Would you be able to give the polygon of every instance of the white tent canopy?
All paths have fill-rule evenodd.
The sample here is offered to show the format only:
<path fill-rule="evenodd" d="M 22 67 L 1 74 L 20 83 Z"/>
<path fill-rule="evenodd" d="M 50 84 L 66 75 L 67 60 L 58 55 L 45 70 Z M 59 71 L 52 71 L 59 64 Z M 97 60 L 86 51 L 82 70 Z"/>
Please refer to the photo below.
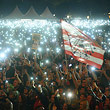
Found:
<path fill-rule="evenodd" d="M 32 5 L 26 14 L 25 14 L 23 18 L 26 19 L 39 19 L 42 18 L 38 15 Z"/>
<path fill-rule="evenodd" d="M 46 7 L 46 9 L 44 11 L 40 16 L 44 19 L 55 19 L 55 18 L 50 11 L 48 7 Z"/>
<path fill-rule="evenodd" d="M 4 18 L 7 19 L 55 19 L 57 18 L 53 16 L 48 7 L 46 7 L 46 8 L 42 14 L 40 15 L 37 13 L 33 7 L 32 5 L 25 15 L 19 10 L 18 6 L 16 6 L 16 7 L 12 13 L 6 17 Z"/>
<path fill-rule="evenodd" d="M 17 5 L 16 7 L 12 13 L 6 17 L 4 18 L 9 19 L 22 19 L 23 18 L 23 14 L 22 13 L 19 9 Z"/>

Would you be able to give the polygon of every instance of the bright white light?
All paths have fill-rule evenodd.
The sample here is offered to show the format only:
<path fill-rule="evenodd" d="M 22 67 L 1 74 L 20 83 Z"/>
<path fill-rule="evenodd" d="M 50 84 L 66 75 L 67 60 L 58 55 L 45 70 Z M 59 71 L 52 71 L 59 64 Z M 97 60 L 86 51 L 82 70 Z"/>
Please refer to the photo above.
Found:
<path fill-rule="evenodd" d="M 51 49 L 48 48 L 45 50 L 49 51 Z"/>
<path fill-rule="evenodd" d="M 49 47 L 45 50 L 43 49 L 46 49 L 42 47 L 42 51 L 47 51 L 47 52 L 51 50 L 52 51 L 58 53 L 60 52 L 59 49 L 61 50 L 61 45 L 64 46 L 61 43 L 60 47 L 58 47 L 59 45 L 58 42 L 59 40 L 57 36 L 58 32 L 57 30 L 59 26 L 59 23 L 54 21 L 40 20 L 34 20 L 29 19 L 25 20 L 0 20 L 0 27 L 1 31 L 0 32 L 0 36 L 2 36 L 4 37 L 4 41 L 3 38 L 0 42 L 0 45 L 7 44 L 5 45 L 7 46 L 2 48 L 6 51 L 3 52 L 7 52 L 7 47 L 14 48 L 13 50 L 15 50 L 16 47 L 18 49 L 17 52 L 23 48 L 23 46 L 29 45 L 30 46 L 31 46 L 32 34 L 33 33 L 40 33 L 42 36 L 42 40 L 41 38 L 40 44 L 42 44 L 42 46 L 46 44 L 47 43 L 44 43 L 49 41 L 51 43 L 53 42 L 58 45 L 57 45 L 49 50 L 50 47 Z M 110 43 L 107 41 L 110 41 L 109 35 L 110 37 L 110 32 L 106 31 L 107 30 L 98 29 L 99 26 L 110 26 L 110 21 L 108 20 L 88 20 L 84 20 L 80 18 L 74 19 L 72 21 L 72 17 L 70 20 L 71 15 L 67 15 L 69 16 L 66 16 L 67 22 L 69 22 L 75 26 L 79 28 L 84 32 L 90 36 L 91 38 L 95 38 L 94 35 L 95 37 L 94 33 L 98 35 L 96 36 L 102 36 L 102 34 L 105 34 L 105 41 L 104 45 L 106 45 L 105 49 L 107 49 L 106 51 L 110 52 L 109 47 L 110 49 Z M 18 33 L 20 34 L 16 35 L 16 32 Z M 79 59 L 82 61 L 83 61 L 83 59 Z M 56 48 L 59 48 L 58 51 Z M 55 14 L 52 15 L 55 16 Z M 29 52 L 28 50 L 27 52 Z M 36 25 L 37 24 L 39 25 Z M 45 62 L 45 59 L 44 60 Z"/>
<path fill-rule="evenodd" d="M 40 63 L 40 66 L 43 66 L 43 63 Z"/>
<path fill-rule="evenodd" d="M 40 53 L 42 50 L 42 48 L 39 47 L 38 50 Z"/>
<path fill-rule="evenodd" d="M 56 48 L 56 52 L 59 53 L 60 52 L 60 48 Z"/>
<path fill-rule="evenodd" d="M 44 72 L 45 76 L 47 73 L 48 72 Z"/>
<path fill-rule="evenodd" d="M 37 52 L 33 52 L 34 56 L 36 53 Z"/>
<path fill-rule="evenodd" d="M 73 64 L 69 64 L 69 67 L 73 66 L 71 65 Z"/>
<path fill-rule="evenodd" d="M 10 52 L 10 50 L 12 49 L 8 48 L 4 51 L 6 52 Z"/>
<path fill-rule="evenodd" d="M 55 16 L 55 14 L 52 15 Z"/>
<path fill-rule="evenodd" d="M 60 94 L 57 94 L 57 97 L 60 97 Z"/>
<path fill-rule="evenodd" d="M 31 77 L 31 81 L 32 80 L 35 78 Z"/>
<path fill-rule="evenodd" d="M 73 95 L 70 91 L 67 95 L 70 99 Z"/>
<path fill-rule="evenodd" d="M 58 67 L 55 68 L 58 69 Z"/>
<path fill-rule="evenodd" d="M 3 53 L 0 53 L 0 58 L 5 58 L 7 56 Z"/>
<path fill-rule="evenodd" d="M 14 49 L 15 53 L 16 52 L 20 51 L 18 49 Z"/>
<path fill-rule="evenodd" d="M 78 67 L 79 66 L 74 67 L 77 69 Z"/>
<path fill-rule="evenodd" d="M 59 67 L 62 67 L 62 65 L 59 65 Z"/>
<path fill-rule="evenodd" d="M 96 68 L 95 67 L 91 67 L 91 69 L 93 72 Z"/>
<path fill-rule="evenodd" d="M 73 60 L 73 57 L 70 59 Z"/>
<path fill-rule="evenodd" d="M 6 83 L 8 83 L 8 80 L 6 80 Z"/>
<path fill-rule="evenodd" d="M 62 94 L 65 96 L 65 93 Z"/>
<path fill-rule="evenodd" d="M 48 78 L 45 79 L 48 80 Z"/>
<path fill-rule="evenodd" d="M 29 53 L 31 49 L 29 47 L 27 50 L 28 54 Z"/>
<path fill-rule="evenodd" d="M 17 46 L 20 44 L 16 43 L 14 44 Z"/>
<path fill-rule="evenodd" d="M 61 79 L 63 80 L 65 78 L 62 77 Z"/>
<path fill-rule="evenodd" d="M 44 44 L 44 42 L 40 42 L 40 44 Z"/>
<path fill-rule="evenodd" d="M 36 81 L 38 79 L 36 76 Z"/>
<path fill-rule="evenodd" d="M 46 60 L 47 65 L 49 62 L 49 60 Z"/>
<path fill-rule="evenodd" d="M 70 17 L 68 14 L 67 16 L 68 20 Z"/>
<path fill-rule="evenodd" d="M 91 18 L 89 17 L 91 16 L 87 16 L 87 19 Z"/>
<path fill-rule="evenodd" d="M 41 87 L 41 85 L 38 85 L 38 87 Z"/>
<path fill-rule="evenodd" d="M 27 38 L 27 40 L 31 40 L 31 38 Z"/>

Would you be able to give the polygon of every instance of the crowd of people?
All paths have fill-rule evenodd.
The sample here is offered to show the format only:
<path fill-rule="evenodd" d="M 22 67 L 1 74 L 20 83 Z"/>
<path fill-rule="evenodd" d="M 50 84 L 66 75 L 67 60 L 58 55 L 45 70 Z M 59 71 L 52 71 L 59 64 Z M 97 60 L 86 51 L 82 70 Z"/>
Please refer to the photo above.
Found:
<path fill-rule="evenodd" d="M 53 55 L 44 55 L 41 59 L 39 56 L 39 58 L 30 53 L 22 53 L 18 54 L 15 54 L 2 63 L 0 63 L 0 110 L 110 110 L 110 61 L 109 57 L 104 59 L 104 63 L 101 69 L 100 70 L 96 69 L 92 69 L 91 66 L 81 63 L 77 61 L 70 56 L 66 56 L 66 60 L 64 60 L 64 55 L 59 55 L 56 57 Z M 43 64 L 39 61 L 44 58 L 48 58 L 49 56 L 50 62 Z"/>

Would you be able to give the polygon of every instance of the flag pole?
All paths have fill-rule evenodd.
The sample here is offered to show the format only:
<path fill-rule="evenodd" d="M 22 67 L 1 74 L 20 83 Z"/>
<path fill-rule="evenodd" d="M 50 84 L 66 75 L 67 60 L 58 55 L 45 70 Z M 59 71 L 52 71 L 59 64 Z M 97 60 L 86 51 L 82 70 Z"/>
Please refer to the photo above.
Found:
<path fill-rule="evenodd" d="M 66 69 L 65 73 L 68 74 L 68 64 L 67 55 L 65 53 L 64 42 L 64 40 L 62 36 L 63 31 L 62 33 L 62 27 L 61 23 L 62 19 L 60 19 L 60 23 L 61 35 L 63 47 L 64 53 L 65 54 L 64 57 L 65 57 Z"/>

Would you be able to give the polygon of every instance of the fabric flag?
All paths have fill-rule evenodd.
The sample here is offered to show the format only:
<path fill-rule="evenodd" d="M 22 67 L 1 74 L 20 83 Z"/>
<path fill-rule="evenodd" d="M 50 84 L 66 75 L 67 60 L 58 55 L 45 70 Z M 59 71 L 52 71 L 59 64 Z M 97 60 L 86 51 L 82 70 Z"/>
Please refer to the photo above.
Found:
<path fill-rule="evenodd" d="M 100 69 L 103 63 L 104 52 L 105 52 L 97 43 L 88 36 L 82 32 L 82 31 L 75 27 L 69 24 L 63 20 L 61 20 L 61 23 L 63 36 L 65 51 L 66 54 L 70 55 L 74 58 L 80 62 L 93 66 L 99 69 Z"/>

